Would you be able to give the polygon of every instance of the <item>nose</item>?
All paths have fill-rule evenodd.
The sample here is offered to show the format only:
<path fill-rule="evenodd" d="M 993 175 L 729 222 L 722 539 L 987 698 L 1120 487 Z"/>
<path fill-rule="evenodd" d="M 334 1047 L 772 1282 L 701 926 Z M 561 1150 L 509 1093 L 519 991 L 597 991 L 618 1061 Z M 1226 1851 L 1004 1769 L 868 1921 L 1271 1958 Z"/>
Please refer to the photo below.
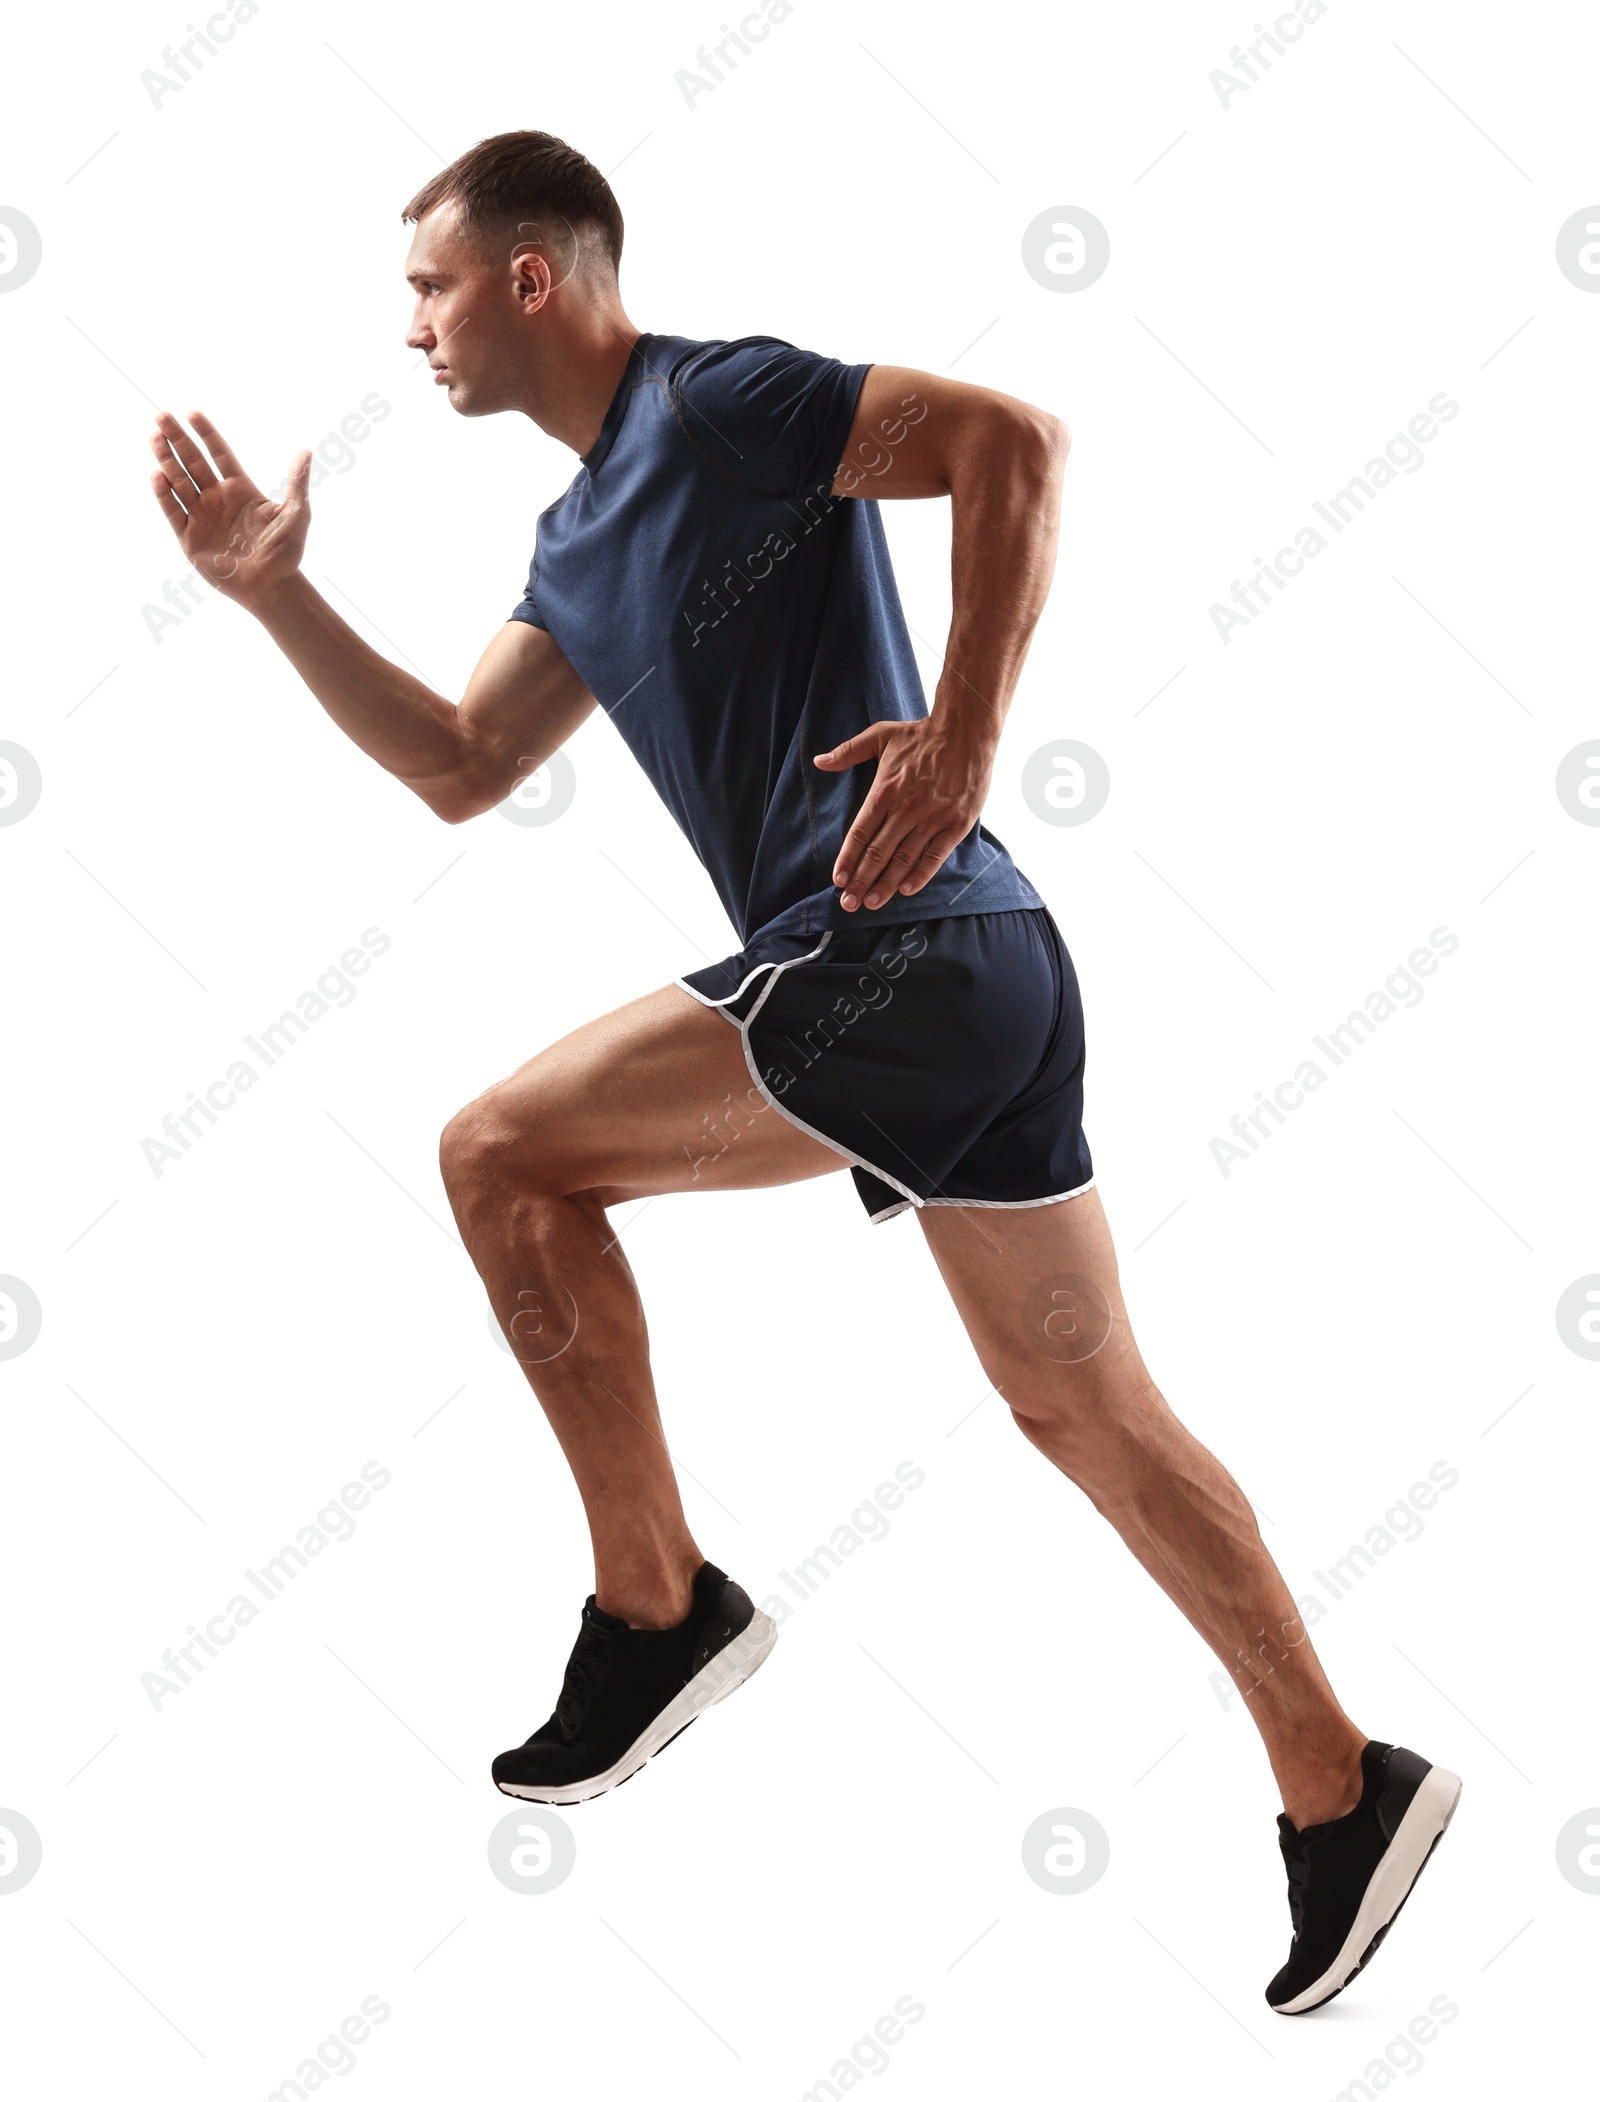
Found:
<path fill-rule="evenodd" d="M 419 314 L 413 321 L 405 339 L 408 349 L 429 351 L 435 346 L 436 339 L 433 329 Z"/>

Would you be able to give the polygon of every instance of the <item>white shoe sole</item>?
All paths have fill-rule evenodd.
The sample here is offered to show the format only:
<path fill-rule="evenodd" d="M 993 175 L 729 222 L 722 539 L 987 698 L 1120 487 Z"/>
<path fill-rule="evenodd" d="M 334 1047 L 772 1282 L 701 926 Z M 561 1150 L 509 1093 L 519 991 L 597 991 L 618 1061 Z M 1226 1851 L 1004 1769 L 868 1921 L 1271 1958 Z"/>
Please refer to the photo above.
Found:
<path fill-rule="evenodd" d="M 1288 2002 L 1274 2003 L 1276 2012 L 1288 2015 L 1309 2011 L 1340 1991 L 1363 1965 L 1405 1901 L 1456 1808 L 1463 1786 L 1458 1776 L 1435 1765 L 1425 1776 L 1367 1887 L 1355 1919 L 1336 1960 L 1323 1975 Z"/>
<path fill-rule="evenodd" d="M 746 1628 L 717 1653 L 663 1710 L 613 1767 L 575 1782 L 557 1786 L 497 1783 L 502 1793 L 525 1799 L 557 1805 L 572 1805 L 611 1790 L 632 1776 L 705 1710 L 728 1696 L 753 1675 L 774 1648 L 778 1630 L 773 1620 L 758 1608 Z"/>

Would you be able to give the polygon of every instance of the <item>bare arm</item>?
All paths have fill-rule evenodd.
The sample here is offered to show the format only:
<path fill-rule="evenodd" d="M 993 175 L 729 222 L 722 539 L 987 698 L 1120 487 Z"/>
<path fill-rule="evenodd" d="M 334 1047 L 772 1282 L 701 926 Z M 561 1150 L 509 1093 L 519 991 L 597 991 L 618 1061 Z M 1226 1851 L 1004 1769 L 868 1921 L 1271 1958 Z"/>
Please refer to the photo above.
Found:
<path fill-rule="evenodd" d="M 833 772 L 877 758 L 874 783 L 838 855 L 833 875 L 846 910 L 881 907 L 893 894 L 914 895 L 979 820 L 998 739 L 1054 570 L 1061 486 L 1071 436 L 1059 419 L 1010 397 L 908 369 L 877 366 L 865 377 L 845 456 L 833 485 L 834 495 L 879 498 L 951 497 L 953 620 L 931 716 L 924 722 L 875 724 L 814 763 Z"/>
<path fill-rule="evenodd" d="M 443 820 L 456 824 L 490 809 L 564 742 L 597 705 L 547 631 L 510 620 L 497 632 L 480 658 L 458 707 L 369 647 L 299 573 L 252 610 L 333 720 L 359 747 L 412 790 Z"/>
<path fill-rule="evenodd" d="M 283 503 L 273 504 L 251 482 L 213 424 L 198 414 L 191 418 L 212 459 L 174 417 L 162 413 L 152 443 L 160 470 L 151 483 L 187 557 L 218 590 L 255 614 L 333 720 L 359 747 L 410 788 L 440 817 L 455 824 L 493 807 L 569 737 L 597 704 L 547 631 L 508 621 L 489 643 L 458 706 L 370 648 L 307 581 L 299 566 L 309 520 L 309 452 L 297 456 Z"/>

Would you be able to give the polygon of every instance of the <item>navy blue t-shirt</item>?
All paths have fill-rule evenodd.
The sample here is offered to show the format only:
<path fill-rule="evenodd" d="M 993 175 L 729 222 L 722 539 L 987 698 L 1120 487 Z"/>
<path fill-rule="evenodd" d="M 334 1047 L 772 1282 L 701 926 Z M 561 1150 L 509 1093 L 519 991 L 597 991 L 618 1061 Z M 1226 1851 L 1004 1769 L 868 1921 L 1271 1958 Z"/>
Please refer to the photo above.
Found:
<path fill-rule="evenodd" d="M 927 715 L 876 501 L 831 496 L 867 365 L 844 365 L 768 337 L 706 342 L 647 333 L 637 342 L 597 438 L 566 494 L 541 515 L 526 594 L 510 617 L 546 628 L 623 736 L 706 868 L 744 946 L 760 934 L 806 934 L 874 919 L 884 923 L 1036 907 L 1042 902 L 996 838 L 977 825 L 918 894 L 893 898 L 875 914 L 844 914 L 830 876 L 837 853 L 873 779 L 874 763 L 830 774 L 811 761 L 874 721 Z"/>

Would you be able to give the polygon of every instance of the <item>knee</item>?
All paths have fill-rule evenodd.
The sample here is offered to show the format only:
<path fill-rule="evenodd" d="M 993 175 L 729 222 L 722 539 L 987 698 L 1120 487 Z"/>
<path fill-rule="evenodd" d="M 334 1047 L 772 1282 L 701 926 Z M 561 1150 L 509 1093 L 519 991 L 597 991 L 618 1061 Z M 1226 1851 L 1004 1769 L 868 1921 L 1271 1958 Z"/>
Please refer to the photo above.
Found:
<path fill-rule="evenodd" d="M 1153 1387 L 1083 1376 L 1055 1381 L 1031 1383 L 1027 1391 L 1006 1397 L 1018 1428 L 1097 1503 L 1135 1470 L 1139 1456 L 1154 1442 L 1160 1399 Z"/>
<path fill-rule="evenodd" d="M 502 1188 L 513 1180 L 528 1181 L 536 1155 L 529 1146 L 527 1128 L 510 1115 L 493 1088 L 457 1112 L 444 1127 L 440 1140 L 440 1168 L 444 1184 L 453 1201 L 464 1202 L 481 1192 Z"/>
<path fill-rule="evenodd" d="M 1014 1423 L 1027 1439 L 1048 1450 L 1073 1472 L 1080 1458 L 1086 1466 L 1094 1454 L 1112 1441 L 1116 1412 L 1103 1395 L 1036 1389 L 1023 1396 L 1007 1399 Z"/>

